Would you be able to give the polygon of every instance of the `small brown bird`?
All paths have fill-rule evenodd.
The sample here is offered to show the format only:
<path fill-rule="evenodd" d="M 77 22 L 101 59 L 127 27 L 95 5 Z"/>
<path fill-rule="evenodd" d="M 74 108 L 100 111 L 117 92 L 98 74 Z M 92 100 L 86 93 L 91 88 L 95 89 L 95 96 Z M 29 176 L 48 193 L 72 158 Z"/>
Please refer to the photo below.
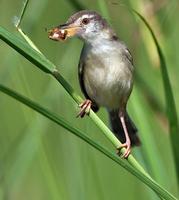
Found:
<path fill-rule="evenodd" d="M 95 11 L 83 10 L 72 15 L 65 24 L 59 26 L 49 31 L 49 38 L 55 40 L 64 40 L 69 37 L 77 36 L 85 42 L 81 53 L 78 70 L 79 74 L 79 80 L 82 91 L 87 99 L 80 105 L 81 109 L 80 116 L 83 117 L 89 108 L 96 112 L 100 106 L 106 107 L 107 111 L 109 112 L 109 116 L 113 132 L 120 140 L 123 143 L 121 147 L 126 147 L 126 151 L 123 156 L 127 158 L 131 150 L 131 145 L 139 145 L 140 141 L 137 135 L 137 129 L 127 113 L 126 108 L 128 99 L 131 93 L 133 86 L 133 74 L 134 68 L 131 54 L 126 46 L 117 36 L 113 29 L 109 25 L 106 20 Z"/>

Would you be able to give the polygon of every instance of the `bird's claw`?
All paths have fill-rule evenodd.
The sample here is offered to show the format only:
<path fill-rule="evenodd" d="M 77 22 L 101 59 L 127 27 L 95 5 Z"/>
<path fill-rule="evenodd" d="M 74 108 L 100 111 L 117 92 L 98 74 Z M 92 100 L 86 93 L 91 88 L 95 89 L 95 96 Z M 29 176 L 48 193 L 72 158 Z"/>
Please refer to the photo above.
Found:
<path fill-rule="evenodd" d="M 117 148 L 117 153 L 120 157 L 121 156 L 121 158 L 127 158 L 129 155 L 131 151 L 131 146 L 130 141 L 128 142 L 127 140 L 125 143 L 121 144 L 121 146 Z M 126 149 L 123 155 L 122 152 L 121 154 L 121 149 L 125 147 Z M 120 155 L 122 154 L 122 156 Z"/>
<path fill-rule="evenodd" d="M 91 101 L 87 99 L 88 100 L 86 100 L 82 103 L 79 105 L 80 109 L 80 111 L 77 116 L 77 117 L 81 117 L 81 118 L 85 116 L 85 114 L 89 114 L 92 103 Z"/>

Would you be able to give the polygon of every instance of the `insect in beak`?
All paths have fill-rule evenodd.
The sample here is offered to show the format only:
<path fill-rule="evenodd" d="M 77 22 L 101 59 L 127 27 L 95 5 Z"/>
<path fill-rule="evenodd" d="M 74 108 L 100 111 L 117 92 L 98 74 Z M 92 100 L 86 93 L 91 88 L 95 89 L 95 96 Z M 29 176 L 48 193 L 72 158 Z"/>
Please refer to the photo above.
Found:
<path fill-rule="evenodd" d="M 62 41 L 66 40 L 67 36 L 67 31 L 63 29 L 62 30 L 58 28 L 53 28 L 55 29 L 52 29 L 48 31 L 48 35 L 49 39 L 51 39 L 55 41 L 57 41 L 62 40 Z"/>
<path fill-rule="evenodd" d="M 72 37 L 76 35 L 79 32 L 80 28 L 81 27 L 66 24 L 62 25 L 61 25 L 52 29 L 48 31 L 48 37 L 53 40 L 57 41 L 61 40 L 63 41 L 67 39 L 68 37 Z"/>

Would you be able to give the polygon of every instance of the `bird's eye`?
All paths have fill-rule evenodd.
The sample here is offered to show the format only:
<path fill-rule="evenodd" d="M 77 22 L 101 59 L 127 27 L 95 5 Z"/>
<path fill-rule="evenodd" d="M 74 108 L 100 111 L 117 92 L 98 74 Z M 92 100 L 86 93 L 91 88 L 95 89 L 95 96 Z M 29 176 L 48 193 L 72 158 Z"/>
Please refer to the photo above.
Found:
<path fill-rule="evenodd" d="M 87 18 L 84 18 L 82 21 L 83 24 L 86 25 L 91 21 Z"/>

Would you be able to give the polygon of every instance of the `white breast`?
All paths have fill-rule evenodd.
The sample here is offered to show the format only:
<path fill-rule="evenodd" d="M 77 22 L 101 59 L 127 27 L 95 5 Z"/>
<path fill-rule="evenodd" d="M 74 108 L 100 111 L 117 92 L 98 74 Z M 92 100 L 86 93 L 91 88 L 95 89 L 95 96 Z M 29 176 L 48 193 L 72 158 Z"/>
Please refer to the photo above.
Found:
<path fill-rule="evenodd" d="M 119 51 L 115 51 L 111 48 L 109 46 L 105 47 L 105 46 L 100 49 L 93 49 L 88 52 L 87 57 L 84 68 L 84 81 L 86 90 L 90 98 L 95 101 L 98 105 L 107 107 L 108 108 L 119 108 L 122 101 L 127 101 L 128 97 L 130 94 L 132 87 L 132 72 L 130 69 L 129 64 L 132 65 L 132 64 L 128 62 L 123 62 L 125 61 Z"/>

